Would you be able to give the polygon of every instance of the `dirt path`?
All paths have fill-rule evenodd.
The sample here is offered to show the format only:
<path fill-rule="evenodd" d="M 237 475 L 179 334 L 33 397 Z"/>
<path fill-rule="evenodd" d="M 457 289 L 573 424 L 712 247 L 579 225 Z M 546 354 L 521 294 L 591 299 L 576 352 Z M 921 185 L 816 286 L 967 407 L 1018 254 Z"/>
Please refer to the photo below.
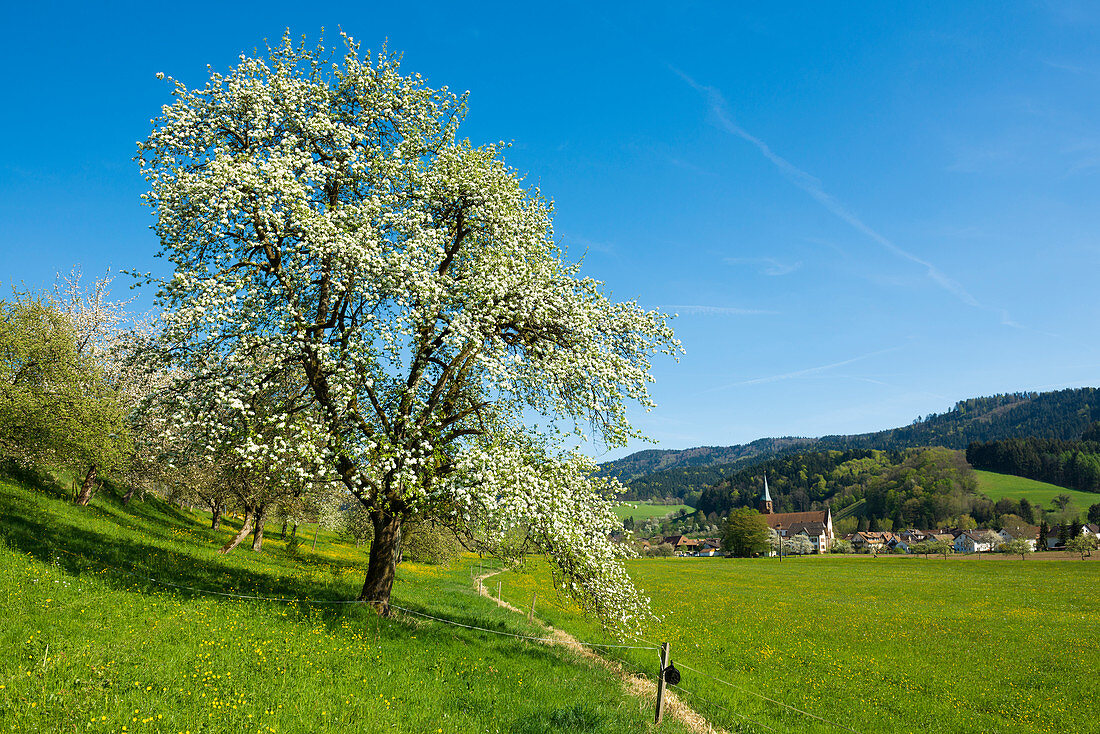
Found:
<path fill-rule="evenodd" d="M 547 629 L 552 639 L 571 650 L 579 657 L 595 665 L 602 667 L 616 675 L 623 684 L 624 691 L 640 700 L 639 707 L 647 711 L 652 717 L 656 704 L 656 682 L 625 670 L 617 661 L 604 658 L 583 645 L 569 633 L 556 629 L 536 617 L 536 621 Z M 714 727 L 666 687 L 664 716 L 678 721 L 697 734 L 728 734 L 725 730 Z M 499 569 L 475 577 L 475 583 L 480 590 L 481 595 L 489 598 L 505 609 L 524 615 L 524 611 L 493 596 L 484 580 L 499 573 Z"/>

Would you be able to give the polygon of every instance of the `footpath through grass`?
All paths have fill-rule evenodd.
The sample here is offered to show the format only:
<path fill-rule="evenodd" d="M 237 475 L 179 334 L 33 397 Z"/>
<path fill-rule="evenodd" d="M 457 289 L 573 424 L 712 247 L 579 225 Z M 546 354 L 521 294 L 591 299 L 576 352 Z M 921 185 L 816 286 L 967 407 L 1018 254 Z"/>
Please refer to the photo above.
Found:
<path fill-rule="evenodd" d="M 178 585 L 243 594 L 327 600 L 354 599 L 362 583 L 365 553 L 322 532 L 316 553 L 310 553 L 311 534 L 303 538 L 299 557 L 288 556 L 275 535 L 257 555 L 244 544 L 226 557 L 213 552 L 235 530 L 229 522 L 218 534 L 207 529 L 204 519 L 153 499 L 124 506 L 108 492 L 83 509 L 65 502 L 59 489 L 0 478 L 0 661 L 0 732 L 231 732 L 235 734 L 298 732 L 516 732 L 527 734 L 558 732 L 653 732 L 650 709 L 624 695 L 619 680 L 561 649 L 409 617 L 384 620 L 362 605 L 283 603 L 213 596 L 155 584 L 107 567 L 113 566 Z M 517 616 L 476 595 L 470 580 L 474 558 L 446 567 L 401 564 L 393 603 L 461 623 L 516 634 L 543 634 Z M 661 732 L 684 732 L 674 722 L 666 722 Z"/>
<path fill-rule="evenodd" d="M 642 635 L 647 642 L 670 642 L 673 661 L 683 675 L 678 693 L 710 720 L 735 731 L 839 732 L 844 731 L 763 699 L 762 695 L 860 732 L 1028 733 L 1100 731 L 1100 565 L 1099 561 L 949 558 L 826 556 L 797 559 L 640 559 L 627 564 L 633 578 L 653 598 L 653 609 L 662 618 Z M 546 566 L 533 563 L 528 573 L 505 573 L 503 598 L 519 606 L 529 605 L 533 591 L 538 593 L 539 614 L 576 635 L 592 639 L 599 631 L 552 591 Z M 626 665 L 653 676 L 659 664 L 651 651 L 616 651 Z"/>
<path fill-rule="evenodd" d="M 1052 500 L 1060 494 L 1065 494 L 1071 497 L 1073 504 L 1083 516 L 1092 504 L 1100 503 L 1100 493 L 1084 492 L 1065 488 L 1055 485 L 1022 477 L 980 470 L 975 470 L 980 491 L 994 501 L 1004 498 L 1017 500 L 1025 498 L 1030 502 L 1045 509 L 1050 509 Z"/>

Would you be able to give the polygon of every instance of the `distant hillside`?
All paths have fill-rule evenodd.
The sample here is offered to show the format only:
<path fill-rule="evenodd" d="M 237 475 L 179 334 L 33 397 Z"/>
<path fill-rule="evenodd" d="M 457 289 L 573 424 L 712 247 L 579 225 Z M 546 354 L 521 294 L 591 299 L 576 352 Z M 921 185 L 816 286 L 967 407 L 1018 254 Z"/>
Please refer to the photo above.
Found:
<path fill-rule="evenodd" d="M 711 467 L 741 463 L 747 460 L 771 456 L 797 449 L 811 447 L 818 439 L 787 437 L 759 439 L 748 444 L 725 447 L 699 447 L 682 450 L 666 450 L 654 449 L 637 452 L 621 459 L 601 464 L 600 474 L 604 476 L 617 476 L 623 483 L 629 483 L 638 478 L 652 475 L 670 469 Z"/>
<path fill-rule="evenodd" d="M 632 490 L 627 496 L 636 499 L 655 497 L 685 497 L 713 485 L 752 463 L 804 451 L 869 449 L 896 450 L 926 446 L 939 446 L 962 450 L 972 442 L 984 442 L 1022 437 L 1074 440 L 1080 438 L 1094 421 L 1100 420 L 1100 389 L 1081 388 L 1044 393 L 1010 393 L 960 401 L 948 412 L 919 417 L 911 425 L 872 433 L 804 438 L 792 437 L 759 439 L 748 444 L 725 447 L 701 447 L 683 450 L 646 450 L 602 465 L 600 474 L 619 477 Z"/>

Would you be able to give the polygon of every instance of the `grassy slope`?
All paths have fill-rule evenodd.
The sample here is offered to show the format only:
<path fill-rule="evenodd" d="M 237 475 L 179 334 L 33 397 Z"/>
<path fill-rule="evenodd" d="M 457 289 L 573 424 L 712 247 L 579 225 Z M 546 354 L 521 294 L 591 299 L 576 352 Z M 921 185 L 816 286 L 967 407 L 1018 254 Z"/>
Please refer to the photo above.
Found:
<path fill-rule="evenodd" d="M 827 556 L 793 560 L 673 559 L 630 561 L 631 574 L 653 599 L 653 609 L 663 619 L 643 634 L 651 642 L 670 641 L 673 661 L 680 667 L 685 698 L 717 724 L 751 733 L 768 731 L 748 724 L 741 715 L 780 731 L 819 732 L 839 731 L 745 693 L 750 690 L 862 731 L 1008 733 L 1091 731 L 1100 719 L 1100 695 L 1095 683 L 1100 670 L 1100 599 L 1095 592 L 1100 576 L 1100 561 L 1063 561 L 837 557 Z M 581 637 L 595 637 L 599 632 L 553 595 L 545 570 L 535 565 L 530 573 L 505 575 L 504 598 L 529 605 L 532 591 L 538 590 L 540 615 Z M 652 674 L 656 662 L 651 651 L 615 651 L 631 667 Z M 688 668 L 728 681 L 740 688 L 730 688 Z"/>
<path fill-rule="evenodd" d="M 1021 477 L 979 470 L 975 470 L 978 480 L 980 491 L 995 501 L 1004 498 L 1017 499 L 1026 498 L 1031 502 L 1046 509 L 1051 508 L 1051 500 L 1060 494 L 1066 494 L 1071 497 L 1074 505 L 1081 511 L 1087 511 L 1088 507 L 1100 501 L 1100 493 L 1092 493 L 1063 488 L 1055 485 Z"/>
<path fill-rule="evenodd" d="M 269 539 L 260 555 L 243 546 L 226 557 L 213 553 L 231 531 L 211 532 L 197 517 L 154 500 L 123 506 L 111 495 L 99 496 L 90 508 L 77 508 L 43 490 L 0 479 L 0 651 L 0 730 L 32 732 L 308 732 L 382 731 L 409 732 L 651 732 L 650 712 L 623 695 L 619 682 L 559 649 L 417 619 L 384 620 L 359 605 L 304 605 L 222 598 L 160 586 L 104 567 L 111 565 L 182 585 L 276 596 L 332 600 L 353 598 L 362 582 L 363 554 L 322 532 L 316 553 L 309 552 L 310 532 L 303 540 L 300 558 L 287 558 L 278 539 Z M 393 603 L 469 624 L 523 634 L 538 633 L 516 616 L 475 595 L 470 579 L 470 559 L 447 568 L 402 564 Z M 669 722 L 661 731 L 683 731 Z"/>
<path fill-rule="evenodd" d="M 614 508 L 617 515 L 622 519 L 632 515 L 637 523 L 649 517 L 662 517 L 672 512 L 678 513 L 682 511 L 693 512 L 693 508 L 683 504 L 673 505 L 654 505 L 647 502 L 629 502 L 619 504 Z"/>

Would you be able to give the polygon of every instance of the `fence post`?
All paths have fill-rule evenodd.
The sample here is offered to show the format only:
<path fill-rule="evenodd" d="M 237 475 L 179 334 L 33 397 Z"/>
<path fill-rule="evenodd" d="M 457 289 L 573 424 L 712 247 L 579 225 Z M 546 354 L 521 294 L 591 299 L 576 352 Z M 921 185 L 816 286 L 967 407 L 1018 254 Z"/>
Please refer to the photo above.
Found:
<path fill-rule="evenodd" d="M 668 665 L 669 657 L 669 642 L 662 643 L 660 656 L 661 656 L 659 676 L 657 691 L 657 696 L 655 720 L 655 724 L 660 724 L 662 719 L 664 705 L 665 683 L 665 670 Z"/>
<path fill-rule="evenodd" d="M 529 624 L 532 623 L 535 611 L 535 607 L 537 598 L 537 592 L 533 592 L 531 607 L 528 616 L 527 620 Z"/>

